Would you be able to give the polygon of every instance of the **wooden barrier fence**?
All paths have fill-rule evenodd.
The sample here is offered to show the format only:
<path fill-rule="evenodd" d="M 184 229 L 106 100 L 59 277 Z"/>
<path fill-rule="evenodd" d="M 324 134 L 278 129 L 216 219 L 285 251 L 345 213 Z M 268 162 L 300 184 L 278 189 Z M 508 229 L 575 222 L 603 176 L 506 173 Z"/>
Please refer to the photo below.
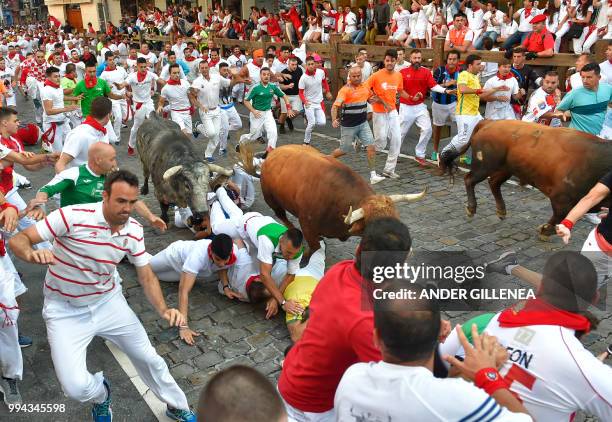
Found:
<path fill-rule="evenodd" d="M 307 54 L 315 53 L 319 55 L 330 63 L 329 74 L 332 92 L 336 92 L 346 79 L 346 64 L 354 60 L 359 49 L 366 49 L 370 61 L 382 61 L 386 50 L 392 47 L 379 45 L 358 45 L 343 43 L 340 34 L 331 34 L 329 43 L 324 44 L 318 43 L 306 43 Z M 208 42 L 213 42 L 216 47 L 220 48 L 223 57 L 233 46 L 239 46 L 242 50 L 251 51 L 258 49 L 266 49 L 270 46 L 280 47 L 289 43 L 278 43 L 266 41 L 246 41 L 215 37 L 214 34 L 209 34 Z M 560 76 L 562 86 L 564 86 L 567 69 L 574 66 L 577 56 L 569 53 L 559 53 L 550 58 L 540 58 L 527 62 L 533 66 L 547 66 L 555 68 Z M 429 67 L 436 67 L 445 63 L 444 38 L 437 37 L 433 41 L 433 48 L 425 49 L 420 49 L 423 57 L 423 65 Z M 461 55 L 462 60 L 470 54 L 477 54 L 482 57 L 483 62 L 500 62 L 504 56 L 504 52 L 481 50 L 467 52 Z M 608 40 L 600 40 L 595 45 L 594 58 L 598 63 L 604 61 Z M 141 41 L 168 42 L 173 42 L 175 35 L 165 36 L 153 36 L 141 34 Z M 196 42 L 192 37 L 185 40 Z M 412 49 L 405 48 L 406 53 Z"/>

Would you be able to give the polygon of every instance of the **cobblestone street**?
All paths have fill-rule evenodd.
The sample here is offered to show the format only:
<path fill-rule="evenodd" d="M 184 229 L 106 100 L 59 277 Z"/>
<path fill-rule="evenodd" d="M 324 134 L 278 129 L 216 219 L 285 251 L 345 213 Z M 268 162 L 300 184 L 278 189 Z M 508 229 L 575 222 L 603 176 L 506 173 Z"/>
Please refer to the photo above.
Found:
<path fill-rule="evenodd" d="M 422 201 L 398 205 L 402 220 L 411 230 L 414 251 L 467 251 L 469 256 L 478 262 L 489 261 L 508 249 L 517 249 L 521 265 L 540 272 L 549 253 L 564 247 L 560 239 L 555 237 L 549 242 L 539 241 L 536 228 L 549 220 L 552 211 L 547 198 L 537 190 L 506 182 L 502 189 L 509 213 L 504 221 L 495 216 L 495 204 L 486 181 L 477 186 L 478 212 L 473 218 L 466 217 L 465 208 L 466 197 L 462 174 L 458 174 L 453 184 L 448 177 L 436 176 L 434 166 L 422 168 L 411 158 L 400 158 L 397 170 L 402 178 L 395 180 L 387 179 L 374 187 L 381 194 L 416 193 L 427 187 L 428 193 Z M 256 306 L 229 300 L 218 293 L 216 283 L 197 282 L 190 296 L 190 327 L 202 333 L 194 346 L 188 346 L 178 338 L 178 330 L 169 328 L 148 303 L 137 281 L 134 267 L 121 263 L 120 270 L 123 281 L 123 290 L 132 308 L 140 318 L 153 344 L 171 368 L 171 372 L 185 392 L 192 406 L 196 406 L 199 393 L 209 378 L 221 369 L 236 364 L 253 366 L 273 380 L 279 376 L 284 351 L 291 343 L 282 314 L 266 321 L 263 305 Z M 24 350 L 24 377 L 21 388 L 24 403 L 66 403 L 66 413 L 8 415 L 5 405 L 0 405 L 0 421 L 83 421 L 89 419 L 90 405 L 77 403 L 64 397 L 54 372 L 41 314 L 44 268 L 14 260 L 30 291 L 21 298 L 20 332 L 34 337 L 34 346 Z M 156 421 L 154 415 L 101 339 L 95 339 L 89 349 L 88 363 L 90 372 L 103 371 L 113 384 L 113 410 L 115 421 Z M 163 234 L 145 225 L 145 240 L 148 252 L 154 254 L 175 240 L 191 238 L 192 232 L 172 226 Z M 612 317 L 608 311 L 594 311 L 603 320 L 598 328 L 586 336 L 584 341 L 593 353 L 601 353 L 612 340 Z M 341 260 L 352 258 L 359 238 L 352 238 L 345 242 L 328 240 L 326 263 L 328 267 Z M 328 124 L 325 128 L 316 128 L 311 145 L 327 154 L 336 147 L 339 132 Z M 121 145 L 117 147 L 120 167 L 136 172 L 142 183 L 142 173 L 139 158 L 126 156 L 129 129 L 123 129 Z M 16 170 L 31 180 L 34 189 L 20 192 L 26 201 L 33 197 L 37 188 L 52 178 L 52 168 L 32 174 L 17 166 Z M 345 156 L 341 160 L 368 178 L 365 152 Z M 592 225 L 581 220 L 576 226 L 569 248 L 579 250 Z M 169 306 L 177 306 L 177 283 L 161 283 Z M 278 145 L 302 142 L 303 130 L 279 135 Z M 32 102 L 21 102 L 19 110 L 22 121 L 33 121 Z M 465 311 L 454 311 L 447 314 L 453 324 L 460 323 L 476 313 Z M 401 152 L 413 156 L 417 137 L 413 129 Z M 273 214 L 259 194 L 252 209 L 268 215 Z M 154 212 L 160 213 L 151 183 L 150 193 L 144 199 Z M 507 275 L 490 278 L 492 283 L 521 284 Z M 377 168 L 381 169 L 387 154 L 378 153 Z M 296 127 L 303 128 L 302 119 L 298 117 Z M 229 165 L 228 157 L 219 163 Z M 235 134 L 230 134 L 232 142 L 236 139 Z M 198 141 L 205 147 L 201 137 Z"/>

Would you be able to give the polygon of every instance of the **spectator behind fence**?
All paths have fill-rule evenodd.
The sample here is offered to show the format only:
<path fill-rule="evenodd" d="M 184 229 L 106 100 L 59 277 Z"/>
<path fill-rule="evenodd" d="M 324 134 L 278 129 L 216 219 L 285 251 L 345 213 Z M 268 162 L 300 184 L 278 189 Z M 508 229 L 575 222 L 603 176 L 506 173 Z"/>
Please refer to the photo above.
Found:
<path fill-rule="evenodd" d="M 469 351 L 464 362 L 458 365 L 460 372 L 476 385 L 470 383 L 461 378 L 435 378 L 433 373 L 435 353 L 441 329 L 439 304 L 434 300 L 422 299 L 388 299 L 380 298 L 374 302 L 374 344 L 381 350 L 382 362 L 356 363 L 346 370 L 336 392 L 334 405 L 337 421 L 368 420 L 428 421 L 432 420 L 481 421 L 487 420 L 504 421 L 532 421 L 524 407 L 510 391 L 507 384 L 496 370 L 498 363 L 505 361 L 508 355 L 501 346 L 488 335 L 481 336 L 477 334 L 472 347 L 462 338 Z M 404 280 L 388 281 L 380 294 L 394 294 L 399 297 L 409 291 L 416 298 L 422 297 L 423 289 Z"/>
<path fill-rule="evenodd" d="M 460 12 L 454 15 L 453 26 L 446 35 L 444 50 L 446 52 L 454 49 L 462 53 L 464 53 L 472 49 L 472 44 L 474 36 L 473 32 L 467 27 L 467 17 L 464 13 Z"/>
<path fill-rule="evenodd" d="M 523 47 L 527 50 L 526 57 L 528 61 L 539 57 L 540 58 L 552 57 L 554 54 L 554 40 L 552 34 L 546 29 L 546 15 L 540 14 L 531 19 L 530 23 L 532 23 L 533 31 L 529 33 L 522 43 Z"/>
<path fill-rule="evenodd" d="M 253 368 L 241 365 L 235 365 L 219 372 L 210 380 L 200 395 L 197 414 L 199 422 L 287 422 L 287 417 L 283 403 L 274 387 L 267 378 Z"/>
<path fill-rule="evenodd" d="M 491 38 L 495 42 L 501 33 L 501 26 L 503 22 L 504 14 L 503 12 L 497 9 L 497 4 L 495 0 L 486 1 L 487 12 L 483 16 L 483 20 L 486 25 L 485 32 L 475 41 L 474 46 L 478 50 L 482 49 L 482 44 L 485 38 Z"/>
<path fill-rule="evenodd" d="M 571 122 L 569 127 L 595 135 L 599 135 L 603 128 L 608 103 L 612 101 L 612 85 L 605 83 L 600 83 L 600 66 L 596 63 L 588 63 L 582 69 L 580 73 L 582 78 L 583 87 L 572 90 L 565 96 L 557 107 L 556 117 L 568 116 L 564 112 L 569 112 L 571 116 Z"/>

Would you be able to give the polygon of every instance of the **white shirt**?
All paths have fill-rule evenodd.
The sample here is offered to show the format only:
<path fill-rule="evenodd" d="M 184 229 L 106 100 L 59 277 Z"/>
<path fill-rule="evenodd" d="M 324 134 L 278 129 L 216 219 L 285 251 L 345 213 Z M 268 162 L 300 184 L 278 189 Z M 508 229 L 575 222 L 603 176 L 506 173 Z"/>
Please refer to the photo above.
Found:
<path fill-rule="evenodd" d="M 40 92 L 41 101 L 52 101 L 52 109 L 59 109 L 64 108 L 64 94 L 62 88 L 54 88 L 50 86 L 43 86 Z M 43 115 L 44 121 L 49 122 L 64 122 L 66 117 L 64 113 L 49 115 L 44 110 L 43 106 Z"/>
<path fill-rule="evenodd" d="M 562 0 L 560 5 L 559 14 L 559 21 L 563 20 L 568 14 L 568 8 L 571 7 L 576 7 L 577 5 L 578 0 Z"/>
<path fill-rule="evenodd" d="M 235 67 L 240 68 L 245 65 L 246 65 L 247 61 L 246 57 L 242 54 L 238 57 L 233 54 L 227 58 L 227 62 L 228 62 L 230 66 L 234 66 Z"/>
<path fill-rule="evenodd" d="M 180 46 L 176 44 L 173 44 L 171 49 L 172 49 L 173 52 L 175 52 L 177 60 L 181 60 L 184 59 L 184 50 L 187 46 L 187 44 L 183 42 Z"/>
<path fill-rule="evenodd" d="M 262 67 L 268 67 L 265 64 L 260 67 L 257 66 L 251 62 L 250 62 L 246 64 L 249 74 L 248 78 L 251 80 L 251 84 L 246 85 L 246 90 L 245 94 L 254 87 L 260 83 L 260 74 Z"/>
<path fill-rule="evenodd" d="M 224 266 L 220 267 L 215 264 L 209 256 L 208 249 L 212 241 L 208 239 L 202 239 L 195 241 L 187 241 L 181 242 L 180 254 L 183 259 L 182 272 L 189 273 L 200 277 L 213 275 L 214 272 L 228 268 L 228 266 Z M 238 249 L 234 243 L 232 253 L 236 256 Z"/>
<path fill-rule="evenodd" d="M 345 17 L 344 20 L 345 28 L 344 32 L 348 34 L 352 33 L 356 30 L 357 18 L 354 12 L 350 11 Z"/>
<path fill-rule="evenodd" d="M 465 12 L 468 18 L 468 27 L 473 31 L 480 31 L 483 27 L 483 19 L 484 13 L 483 9 L 479 9 L 476 11 L 470 8 L 465 8 Z"/>
<path fill-rule="evenodd" d="M 168 100 L 170 109 L 174 111 L 187 111 L 191 106 L 188 95 L 190 84 L 184 79 L 180 79 L 180 85 L 170 85 L 168 82 L 161 90 L 161 96 L 167 100 Z"/>
<path fill-rule="evenodd" d="M 243 239 L 248 242 L 257 249 L 257 259 L 263 263 L 272 265 L 274 262 L 274 257 L 280 255 L 280 244 L 275 248 L 271 240 L 266 236 L 257 236 L 258 231 L 263 227 L 269 224 L 278 224 L 272 217 L 264 216 L 256 212 L 250 212 L 243 215 L 238 228 L 239 233 Z M 287 262 L 287 274 L 295 274 L 300 267 L 301 254 L 300 256 Z M 246 230 L 243 229 L 246 225 Z"/>
<path fill-rule="evenodd" d="M 123 83 L 126 79 L 128 75 L 126 70 L 122 67 L 118 67 L 112 71 L 105 70 L 101 73 L 100 78 L 106 81 L 110 87 L 113 94 L 120 95 L 125 95 L 125 88 L 119 90 L 113 83 Z M 111 100 L 114 101 L 125 101 L 123 100 Z"/>
<path fill-rule="evenodd" d="M 106 135 L 87 124 L 80 124 L 79 126 L 69 131 L 64 142 L 62 152 L 67 154 L 73 157 L 73 160 L 66 165 L 66 169 L 79 166 L 88 162 L 88 151 L 90 146 L 97 142 L 109 143 L 108 130 Z"/>
<path fill-rule="evenodd" d="M 336 421 L 482 421 L 488 420 L 503 421 L 531 421 L 530 415 L 513 413 L 502 407 L 484 391 L 460 378 L 435 378 L 430 370 L 421 366 L 405 366 L 382 362 L 357 363 L 349 367 L 344 374 L 337 388 L 334 401 Z"/>
<path fill-rule="evenodd" d="M 544 91 L 542 87 L 540 87 L 533 92 L 529 100 L 527 108 L 522 120 L 524 121 L 541 123 L 540 118 L 546 113 L 554 110 L 556 106 L 551 95 L 551 97 Z M 550 122 L 550 126 L 555 127 L 561 127 L 561 122 L 559 118 L 553 118 Z"/>
<path fill-rule="evenodd" d="M 244 301 L 248 301 L 247 288 L 254 278 L 259 278 L 260 272 L 258 263 L 249 253 L 248 248 L 239 248 L 236 257 L 236 262 L 228 270 L 228 279 L 230 288 L 238 293 L 242 295 Z M 286 264 L 284 260 L 278 260 L 272 268 L 271 275 L 277 287 L 281 284 L 286 272 Z"/>
<path fill-rule="evenodd" d="M 168 80 L 169 78 L 169 68 L 170 64 L 165 64 L 160 73 L 160 78 L 164 80 Z M 183 71 L 182 66 L 179 65 L 180 74 L 180 78 L 182 79 L 186 78 L 186 76 Z"/>
<path fill-rule="evenodd" d="M 288 59 L 285 63 L 281 62 L 278 58 L 275 58 L 271 68 L 271 71 L 276 74 L 276 73 L 280 73 L 288 67 Z"/>
<path fill-rule="evenodd" d="M 8 92 L 13 92 L 13 89 L 11 84 L 15 73 L 15 69 L 7 66 L 4 70 L 0 70 L 0 82 L 4 84 L 7 89 Z"/>
<path fill-rule="evenodd" d="M 325 75 L 324 71 L 320 69 L 316 69 L 314 75 L 309 75 L 304 72 L 301 77 L 298 84 L 298 88 L 304 90 L 304 95 L 310 106 L 311 105 L 319 105 L 323 100 L 323 90 L 322 83 L 325 79 Z"/>
<path fill-rule="evenodd" d="M 494 31 L 498 34 L 502 33 L 501 32 L 501 25 L 503 21 L 504 14 L 501 10 L 497 10 L 494 12 L 488 11 L 483 15 L 483 19 L 487 24 L 485 32 L 490 32 Z M 495 19 L 497 23 L 495 26 L 493 23 L 493 19 Z"/>
<path fill-rule="evenodd" d="M 231 80 L 222 77 L 217 73 L 209 73 L 209 79 L 204 78 L 203 74 L 201 75 L 193 81 L 191 87 L 198 91 L 198 101 L 209 110 L 217 107 L 219 100 L 219 92 L 220 88 L 229 87 Z"/>
<path fill-rule="evenodd" d="M 507 119 L 512 120 L 516 118 L 510 102 L 511 96 L 517 94 L 519 90 L 518 82 L 516 78 L 512 77 L 506 80 L 502 80 L 496 75 L 487 80 L 484 86 L 484 90 L 502 86 L 507 86 L 511 89 L 508 91 L 500 91 L 494 94 L 495 98 L 504 97 L 508 97 L 508 101 L 489 101 L 486 103 L 485 118 L 493 120 L 502 120 Z"/>
<path fill-rule="evenodd" d="M 401 12 L 395 11 L 392 16 L 392 18 L 396 23 L 398 32 L 406 32 L 409 30 L 411 13 L 407 10 L 403 9 Z"/>
<path fill-rule="evenodd" d="M 491 320 L 484 331 L 493 336 L 508 350 L 509 358 L 499 371 L 506 378 L 511 368 L 515 376 L 509 388 L 519 396 L 530 415 L 537 421 L 569 421 L 575 411 L 582 410 L 597 417 L 603 421 L 612 421 L 612 368 L 599 360 L 575 338 L 575 331 L 558 325 L 531 325 L 520 327 L 500 327 L 497 314 Z M 455 330 L 440 347 L 440 354 L 462 354 Z"/>
<path fill-rule="evenodd" d="M 608 60 L 603 61 L 605 62 L 600 63 L 600 68 L 602 79 L 600 82 L 604 80 L 604 76 L 606 80 L 612 82 L 612 63 Z"/>
<path fill-rule="evenodd" d="M 116 233 L 112 233 L 102 211 L 103 201 L 91 204 L 75 205 L 61 208 L 52 212 L 36 224 L 36 229 L 43 240 L 53 241 L 52 253 L 56 256 L 55 264 L 49 266 L 45 278 L 44 286 L 45 304 L 49 300 L 68 302 L 74 306 L 92 305 L 106 300 L 121 291 L 120 279 L 116 275 L 116 267 L 125 256 L 135 267 L 143 267 L 149 263 L 149 256 L 146 252 L 142 225 L 130 217 L 124 226 Z"/>
<path fill-rule="evenodd" d="M 155 81 L 159 78 L 156 74 L 150 71 L 147 71 L 147 74 L 142 82 L 139 82 L 138 79 L 137 72 L 129 74 L 125 82 L 130 85 L 132 90 L 133 100 L 136 103 L 143 103 L 151 101 L 151 83 Z"/>
<path fill-rule="evenodd" d="M 394 70 L 397 72 L 401 71 L 403 69 L 410 67 L 410 63 L 409 62 L 404 60 L 404 61 L 402 64 L 396 63 Z"/>
<path fill-rule="evenodd" d="M 533 17 L 542 13 L 543 12 L 533 6 L 528 16 L 525 12 L 525 8 L 521 8 L 516 12 L 520 14 L 519 17 L 518 31 L 523 32 L 528 32 L 532 31 L 532 26 L 530 22 Z"/>
<path fill-rule="evenodd" d="M 126 64 L 128 73 L 135 73 L 137 70 L 137 59 L 132 59 L 128 57 L 126 60 Z"/>
<path fill-rule="evenodd" d="M 151 66 L 155 65 L 157 63 L 158 59 L 156 55 L 152 52 L 151 51 L 146 55 L 141 52 L 138 52 L 137 56 L 138 58 L 143 57 L 145 58 L 150 65 Z"/>
<path fill-rule="evenodd" d="M 511 35 L 518 31 L 518 25 L 515 20 L 511 20 L 511 24 L 507 24 L 502 22 L 501 27 L 501 37 L 506 38 L 506 39 Z"/>

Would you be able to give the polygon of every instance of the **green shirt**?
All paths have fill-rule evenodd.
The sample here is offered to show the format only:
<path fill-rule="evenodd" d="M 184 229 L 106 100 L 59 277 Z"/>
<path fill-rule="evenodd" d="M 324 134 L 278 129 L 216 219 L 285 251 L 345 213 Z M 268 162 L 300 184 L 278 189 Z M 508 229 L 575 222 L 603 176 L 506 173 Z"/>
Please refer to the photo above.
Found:
<path fill-rule="evenodd" d="M 64 77 L 61 80 L 60 84 L 61 88 L 65 90 L 68 89 L 74 90 L 76 86 L 77 82 L 71 79 Z M 64 103 L 65 106 L 72 105 L 76 103 L 75 101 L 69 100 L 65 100 Z M 74 94 L 69 94 L 72 95 Z"/>
<path fill-rule="evenodd" d="M 251 101 L 253 108 L 259 111 L 266 111 L 271 109 L 272 100 L 274 95 L 277 95 L 279 98 L 285 96 L 284 92 L 279 89 L 277 85 L 269 83 L 269 84 L 265 86 L 259 83 L 248 93 L 247 100 Z"/>
<path fill-rule="evenodd" d="M 102 195 L 105 179 L 105 175 L 97 175 L 89 170 L 87 163 L 82 165 L 65 170 L 56 175 L 49 183 L 42 187 L 39 191 L 46 193 L 50 197 L 58 193 L 61 194 L 60 206 L 63 207 L 71 205 L 100 202 L 102 199 Z"/>
<path fill-rule="evenodd" d="M 97 84 L 92 88 L 86 88 L 84 80 L 79 81 L 76 86 L 71 96 L 77 96 L 83 93 L 83 97 L 81 101 L 81 106 L 83 118 L 87 117 L 90 113 L 91 105 L 92 101 L 97 97 L 106 96 L 112 91 L 106 81 L 99 78 L 97 78 Z"/>

